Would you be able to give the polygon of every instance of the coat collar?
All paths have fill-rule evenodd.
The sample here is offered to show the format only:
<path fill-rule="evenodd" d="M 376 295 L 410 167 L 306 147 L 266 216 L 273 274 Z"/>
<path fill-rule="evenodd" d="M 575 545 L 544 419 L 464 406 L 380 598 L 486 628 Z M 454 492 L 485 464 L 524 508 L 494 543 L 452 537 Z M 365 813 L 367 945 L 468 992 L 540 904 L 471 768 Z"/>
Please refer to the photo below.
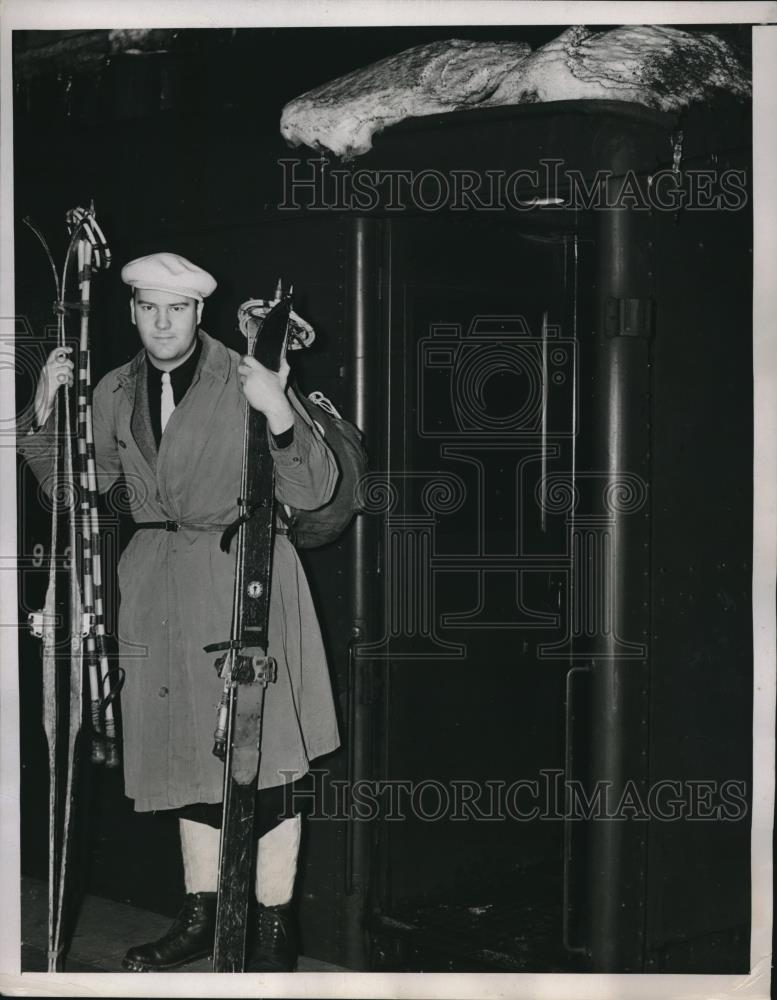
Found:
<path fill-rule="evenodd" d="M 200 328 L 198 334 L 203 342 L 203 346 L 197 370 L 193 382 L 203 375 L 226 383 L 232 374 L 235 366 L 232 354 L 221 342 L 211 337 Z M 131 361 L 116 370 L 117 384 L 127 389 L 133 398 L 138 377 L 145 374 L 146 358 L 146 349 L 142 349 Z"/>
<path fill-rule="evenodd" d="M 151 421 L 148 394 L 147 380 L 144 376 L 136 379 L 133 385 L 133 390 L 130 394 L 132 401 L 132 413 L 130 421 L 131 434 L 141 453 L 151 469 L 155 469 L 157 458 L 157 447 Z"/>

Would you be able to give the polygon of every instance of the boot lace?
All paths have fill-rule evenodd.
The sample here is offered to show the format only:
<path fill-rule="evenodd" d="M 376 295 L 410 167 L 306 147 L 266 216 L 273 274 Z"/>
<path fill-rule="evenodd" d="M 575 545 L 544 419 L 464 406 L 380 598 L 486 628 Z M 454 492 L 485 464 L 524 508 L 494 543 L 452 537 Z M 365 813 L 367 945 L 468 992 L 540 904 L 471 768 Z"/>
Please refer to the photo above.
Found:
<path fill-rule="evenodd" d="M 260 913 L 259 926 L 259 934 L 262 945 L 267 945 L 272 948 L 276 947 L 281 938 L 286 938 L 286 929 L 282 919 L 279 915 L 268 908 L 263 908 Z"/>
<path fill-rule="evenodd" d="M 203 921 L 207 918 L 206 907 L 202 900 L 196 897 L 188 898 L 178 915 L 173 926 L 170 930 L 169 935 L 171 935 L 178 929 L 188 929 L 195 924 Z"/>

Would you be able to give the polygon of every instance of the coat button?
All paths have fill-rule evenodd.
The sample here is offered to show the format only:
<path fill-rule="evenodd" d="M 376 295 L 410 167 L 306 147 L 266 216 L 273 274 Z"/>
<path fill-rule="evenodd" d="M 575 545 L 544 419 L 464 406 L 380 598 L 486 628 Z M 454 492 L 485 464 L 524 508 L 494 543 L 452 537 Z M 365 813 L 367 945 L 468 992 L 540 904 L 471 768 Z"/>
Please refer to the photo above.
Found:
<path fill-rule="evenodd" d="M 160 688 L 159 693 L 159 697 L 162 698 L 166 697 L 168 693 L 169 689 L 164 686 Z"/>

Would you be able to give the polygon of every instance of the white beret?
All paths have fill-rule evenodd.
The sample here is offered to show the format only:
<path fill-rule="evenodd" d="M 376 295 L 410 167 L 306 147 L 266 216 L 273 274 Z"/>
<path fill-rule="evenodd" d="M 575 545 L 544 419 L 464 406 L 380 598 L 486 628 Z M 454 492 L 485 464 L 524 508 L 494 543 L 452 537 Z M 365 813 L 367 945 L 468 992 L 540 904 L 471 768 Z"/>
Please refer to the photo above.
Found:
<path fill-rule="evenodd" d="M 166 252 L 160 252 L 132 260 L 123 267 L 121 273 L 122 280 L 133 288 L 158 290 L 178 294 L 201 301 L 215 290 L 217 284 L 214 278 L 206 271 L 179 255 Z"/>

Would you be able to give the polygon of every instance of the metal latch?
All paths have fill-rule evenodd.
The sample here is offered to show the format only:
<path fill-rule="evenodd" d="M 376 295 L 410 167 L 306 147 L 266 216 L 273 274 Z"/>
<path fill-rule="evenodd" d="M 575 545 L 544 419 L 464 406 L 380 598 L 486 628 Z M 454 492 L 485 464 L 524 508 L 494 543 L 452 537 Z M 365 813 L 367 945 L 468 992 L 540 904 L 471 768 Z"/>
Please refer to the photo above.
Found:
<path fill-rule="evenodd" d="M 605 311 L 605 333 L 608 338 L 623 337 L 635 337 L 650 338 L 653 331 L 654 302 L 649 298 L 621 298 L 607 297 Z"/>

